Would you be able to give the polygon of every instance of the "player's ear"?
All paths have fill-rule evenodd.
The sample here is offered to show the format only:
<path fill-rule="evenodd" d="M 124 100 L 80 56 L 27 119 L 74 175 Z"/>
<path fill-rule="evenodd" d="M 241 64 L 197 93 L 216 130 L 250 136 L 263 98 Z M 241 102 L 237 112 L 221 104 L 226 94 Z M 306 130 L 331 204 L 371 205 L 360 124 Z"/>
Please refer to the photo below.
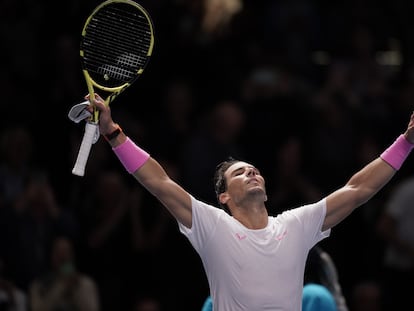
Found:
<path fill-rule="evenodd" d="M 225 203 L 226 205 L 229 199 L 229 194 L 228 196 L 227 192 L 224 192 L 220 194 L 219 197 L 219 202 L 224 205 Z"/>

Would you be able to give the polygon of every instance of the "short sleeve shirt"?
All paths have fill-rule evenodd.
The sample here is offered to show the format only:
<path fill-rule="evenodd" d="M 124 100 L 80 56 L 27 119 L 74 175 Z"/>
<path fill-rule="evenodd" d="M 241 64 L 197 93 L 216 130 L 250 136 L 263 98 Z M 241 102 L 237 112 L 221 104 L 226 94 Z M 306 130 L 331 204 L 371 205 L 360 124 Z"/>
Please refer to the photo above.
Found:
<path fill-rule="evenodd" d="M 268 224 L 265 228 L 257 230 L 249 229 L 223 210 L 202 202 L 192 197 L 192 228 L 190 229 L 179 223 L 180 230 L 188 239 L 201 258 L 209 282 L 210 292 L 213 300 L 214 310 L 242 310 L 251 311 L 270 310 L 297 311 L 301 310 L 303 281 L 305 265 L 308 252 L 319 241 L 329 236 L 331 230 L 321 231 L 326 212 L 326 200 L 292 209 L 284 212 L 275 217 L 269 215 Z"/>

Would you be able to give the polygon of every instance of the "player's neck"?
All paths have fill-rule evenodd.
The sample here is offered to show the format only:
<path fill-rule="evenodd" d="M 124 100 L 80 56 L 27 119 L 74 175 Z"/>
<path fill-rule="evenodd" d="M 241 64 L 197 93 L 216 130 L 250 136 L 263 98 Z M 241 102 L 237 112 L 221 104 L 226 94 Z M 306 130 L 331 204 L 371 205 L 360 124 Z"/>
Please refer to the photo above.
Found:
<path fill-rule="evenodd" d="M 233 217 L 246 227 L 246 228 L 251 229 L 262 229 L 266 227 L 268 223 L 268 213 L 266 207 L 263 205 L 259 206 L 251 206 L 248 208 L 236 208 L 232 213 Z"/>

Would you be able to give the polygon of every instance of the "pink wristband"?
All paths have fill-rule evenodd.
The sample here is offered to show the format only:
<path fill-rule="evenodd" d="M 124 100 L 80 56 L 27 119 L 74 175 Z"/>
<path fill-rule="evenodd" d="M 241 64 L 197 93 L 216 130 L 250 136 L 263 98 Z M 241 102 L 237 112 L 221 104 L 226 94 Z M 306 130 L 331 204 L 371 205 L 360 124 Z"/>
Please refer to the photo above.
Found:
<path fill-rule="evenodd" d="M 402 133 L 394 142 L 391 146 L 386 149 L 380 156 L 381 158 L 396 170 L 399 170 L 405 160 L 411 151 L 413 149 L 414 145 L 407 140 Z"/>
<path fill-rule="evenodd" d="M 143 165 L 147 161 L 150 156 L 149 154 L 140 148 L 131 140 L 127 137 L 125 142 L 113 148 L 112 149 L 125 168 L 129 173 L 133 173 Z"/>

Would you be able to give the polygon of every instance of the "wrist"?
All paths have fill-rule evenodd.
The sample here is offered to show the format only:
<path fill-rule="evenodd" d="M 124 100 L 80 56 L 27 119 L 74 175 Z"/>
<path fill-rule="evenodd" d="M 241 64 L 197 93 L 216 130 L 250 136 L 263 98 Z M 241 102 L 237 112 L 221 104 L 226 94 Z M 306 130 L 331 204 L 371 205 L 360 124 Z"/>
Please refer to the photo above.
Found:
<path fill-rule="evenodd" d="M 101 133 L 104 137 L 110 136 L 112 133 L 118 129 L 120 129 L 120 126 L 116 123 L 115 122 L 111 122 L 111 123 L 107 125 L 103 128 L 100 129 Z"/>
<path fill-rule="evenodd" d="M 381 159 L 388 163 L 392 167 L 396 170 L 399 170 L 402 165 L 414 147 L 414 145 L 408 141 L 405 135 L 401 134 L 394 142 L 390 147 L 389 147 L 380 155 Z"/>
<path fill-rule="evenodd" d="M 109 142 L 115 139 L 122 133 L 122 129 L 118 124 L 114 124 L 112 127 L 112 129 L 105 134 L 103 134 L 104 138 Z"/>
<path fill-rule="evenodd" d="M 150 155 L 144 150 L 139 147 L 131 140 L 125 136 L 124 142 L 120 144 L 112 148 L 112 149 L 127 171 L 132 174 L 145 164 L 145 162 L 149 159 Z"/>

